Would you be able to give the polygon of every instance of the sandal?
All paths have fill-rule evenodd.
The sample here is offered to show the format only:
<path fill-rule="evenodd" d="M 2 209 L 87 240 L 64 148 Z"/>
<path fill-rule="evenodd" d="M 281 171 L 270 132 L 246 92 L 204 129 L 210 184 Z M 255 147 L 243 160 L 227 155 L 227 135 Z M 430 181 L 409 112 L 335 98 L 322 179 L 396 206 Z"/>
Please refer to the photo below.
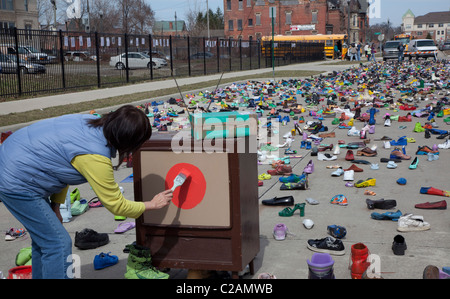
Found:
<path fill-rule="evenodd" d="M 99 197 L 95 197 L 90 200 L 89 199 L 88 206 L 91 208 L 99 207 L 103 207 L 103 205 L 98 198 Z"/>
<path fill-rule="evenodd" d="M 294 208 L 287 207 L 283 209 L 283 210 L 279 212 L 279 216 L 284 217 L 288 217 L 293 216 L 294 212 L 298 209 L 300 210 L 300 216 L 304 216 L 304 213 L 305 203 L 299 203 L 295 204 Z"/>
<path fill-rule="evenodd" d="M 364 195 L 371 195 L 375 196 L 377 194 L 373 191 L 369 190 L 365 190 L 364 193 Z"/>
<path fill-rule="evenodd" d="M 123 233 L 134 228 L 136 226 L 134 222 L 122 222 L 124 223 L 120 223 L 116 229 L 113 231 L 118 234 L 120 233 Z"/>

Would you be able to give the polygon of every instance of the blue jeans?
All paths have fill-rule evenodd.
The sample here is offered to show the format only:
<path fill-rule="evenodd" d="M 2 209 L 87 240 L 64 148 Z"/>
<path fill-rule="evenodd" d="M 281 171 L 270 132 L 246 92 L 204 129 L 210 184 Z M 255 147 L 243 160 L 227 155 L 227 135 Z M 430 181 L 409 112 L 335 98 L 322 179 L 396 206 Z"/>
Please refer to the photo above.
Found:
<path fill-rule="evenodd" d="M 49 199 L 24 194 L 17 194 L 5 193 L 0 191 L 0 198 L 7 208 L 22 224 L 30 235 L 32 242 L 32 279 L 59 279 L 68 278 L 67 270 L 72 263 L 67 262 L 67 257 L 72 254 L 72 241 L 70 236 L 54 212 L 51 208 Z"/>

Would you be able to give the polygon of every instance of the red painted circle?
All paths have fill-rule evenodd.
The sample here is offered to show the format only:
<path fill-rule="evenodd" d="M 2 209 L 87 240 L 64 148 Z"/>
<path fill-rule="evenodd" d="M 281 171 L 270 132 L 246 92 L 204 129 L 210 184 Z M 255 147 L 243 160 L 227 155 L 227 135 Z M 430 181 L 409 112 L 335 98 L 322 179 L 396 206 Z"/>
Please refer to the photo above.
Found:
<path fill-rule="evenodd" d="M 168 189 L 173 188 L 174 180 L 179 173 L 183 169 L 187 170 L 190 174 L 182 186 L 176 188 L 174 192 L 172 201 L 178 208 L 185 209 L 191 209 L 198 205 L 203 199 L 206 191 L 206 181 L 203 174 L 199 168 L 191 164 L 187 163 L 178 163 L 171 168 L 166 175 L 165 182 L 165 188 Z"/>

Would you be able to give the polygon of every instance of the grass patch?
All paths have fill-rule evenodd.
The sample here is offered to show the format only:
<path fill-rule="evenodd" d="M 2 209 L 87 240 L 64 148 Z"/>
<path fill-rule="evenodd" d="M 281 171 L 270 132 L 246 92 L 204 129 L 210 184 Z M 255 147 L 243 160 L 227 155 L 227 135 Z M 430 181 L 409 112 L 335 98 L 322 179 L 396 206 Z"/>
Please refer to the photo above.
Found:
<path fill-rule="evenodd" d="M 0 119 L 0 127 L 15 125 L 63 115 L 83 112 L 92 110 L 96 110 L 115 106 L 145 101 L 140 104 L 148 103 L 150 99 L 155 99 L 161 97 L 179 93 L 177 87 L 151 91 L 119 96 L 96 100 L 52 107 L 17 113 L 11 113 L 7 115 L 2 115 Z M 313 71 L 304 70 L 300 71 L 282 71 L 268 72 L 252 75 L 252 77 L 244 76 L 239 76 L 231 78 L 222 78 L 221 85 L 234 82 L 245 81 L 253 79 L 274 79 L 278 80 L 282 78 L 288 79 L 292 78 L 295 79 L 317 75 L 321 73 L 320 71 Z M 185 92 L 213 87 L 217 85 L 217 80 L 211 80 L 192 84 L 179 86 L 181 91 Z"/>

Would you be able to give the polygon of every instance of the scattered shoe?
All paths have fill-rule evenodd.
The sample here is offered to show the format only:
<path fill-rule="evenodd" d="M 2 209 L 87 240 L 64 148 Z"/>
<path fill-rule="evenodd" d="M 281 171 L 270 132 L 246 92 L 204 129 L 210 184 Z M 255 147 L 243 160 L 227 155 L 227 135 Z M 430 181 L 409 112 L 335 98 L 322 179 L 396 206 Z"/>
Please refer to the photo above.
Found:
<path fill-rule="evenodd" d="M 287 229 L 286 225 L 281 223 L 276 225 L 275 226 L 273 230 L 273 237 L 276 238 L 274 239 L 279 241 L 281 240 L 285 240 L 286 236 L 288 232 L 288 227 Z"/>
<path fill-rule="evenodd" d="M 169 275 L 155 268 L 152 264 L 152 259 L 151 254 L 149 249 L 145 247 L 137 245 L 127 245 L 126 249 L 129 253 L 126 268 L 125 279 L 168 279 Z"/>
<path fill-rule="evenodd" d="M 322 239 L 309 239 L 307 242 L 307 248 L 313 251 L 323 253 L 327 253 L 331 255 L 344 255 L 345 253 L 345 248 L 341 240 L 340 240 L 329 236 Z"/>
<path fill-rule="evenodd" d="M 5 234 L 5 240 L 7 241 L 11 241 L 24 236 L 26 233 L 25 229 L 21 228 L 10 228 Z"/>
<path fill-rule="evenodd" d="M 71 208 L 71 212 L 72 216 L 76 216 L 80 215 L 84 213 L 89 209 L 89 205 L 86 199 L 83 198 L 79 200 L 76 200 L 73 204 Z"/>
<path fill-rule="evenodd" d="M 442 201 L 433 202 L 429 202 L 418 204 L 415 205 L 415 208 L 422 209 L 438 209 L 442 210 L 447 209 L 447 205 L 446 200 L 442 200 Z"/>
<path fill-rule="evenodd" d="M 398 225 L 397 230 L 402 232 L 415 231 L 421 231 L 428 230 L 430 229 L 430 225 L 429 223 L 424 221 L 423 216 L 410 214 L 406 214 L 401 216 L 398 220 Z"/>
<path fill-rule="evenodd" d="M 75 241 L 74 245 L 78 248 L 83 250 L 88 249 L 92 249 L 105 245 L 109 243 L 109 239 L 108 234 L 104 233 L 98 233 L 95 231 L 91 229 L 86 228 L 79 232 L 76 232 L 75 237 Z"/>
<path fill-rule="evenodd" d="M 337 238 L 341 239 L 345 237 L 347 232 L 345 227 L 337 225 L 329 225 L 328 227 L 327 225 L 327 230 L 328 234 L 329 234 L 335 238 Z"/>
<path fill-rule="evenodd" d="M 393 253 L 396 255 L 404 255 L 407 248 L 407 246 L 404 237 L 400 235 L 396 235 L 394 238 L 392 246 Z"/>
<path fill-rule="evenodd" d="M 97 254 L 94 258 L 93 266 L 94 264 L 94 269 L 97 270 L 103 269 L 114 265 L 118 263 L 118 257 L 115 255 L 110 255 L 110 252 L 106 254 L 102 252 L 98 256 Z"/>
<path fill-rule="evenodd" d="M 312 205 L 316 205 L 320 203 L 316 200 L 312 198 L 307 198 L 304 200 L 308 203 Z"/>
<path fill-rule="evenodd" d="M 262 199 L 262 204 L 266 205 L 275 206 L 290 206 L 294 205 L 294 200 L 293 196 L 287 196 L 283 197 L 275 197 L 271 199 L 263 200 Z"/>
<path fill-rule="evenodd" d="M 329 153 L 322 154 L 324 153 L 319 152 L 318 155 L 318 160 L 321 161 L 332 161 L 337 159 L 337 156 L 328 154 Z"/>
<path fill-rule="evenodd" d="M 371 218 L 377 220 L 387 220 L 398 221 L 402 214 L 400 210 L 395 211 L 397 212 L 386 212 L 381 214 L 376 212 L 371 213 Z"/>
<path fill-rule="evenodd" d="M 118 234 L 123 233 L 132 229 L 136 227 L 135 222 L 123 222 L 118 225 L 118 227 L 113 231 Z"/>
<path fill-rule="evenodd" d="M 346 197 L 344 195 L 340 194 L 332 197 L 330 201 L 331 204 L 335 204 L 343 206 L 347 206 L 348 205 L 348 201 Z"/>
<path fill-rule="evenodd" d="M 355 187 L 360 188 L 372 186 L 375 186 L 376 184 L 376 179 L 370 178 L 366 179 L 368 180 L 359 180 L 355 185 Z"/>
<path fill-rule="evenodd" d="M 302 222 L 302 223 L 306 229 L 310 229 L 314 226 L 314 222 L 310 219 L 304 219 Z"/>
<path fill-rule="evenodd" d="M 366 202 L 368 209 L 385 209 L 383 210 L 390 209 L 396 207 L 396 200 L 389 199 L 387 200 L 382 199 L 378 200 L 376 200 L 366 199 Z"/>

